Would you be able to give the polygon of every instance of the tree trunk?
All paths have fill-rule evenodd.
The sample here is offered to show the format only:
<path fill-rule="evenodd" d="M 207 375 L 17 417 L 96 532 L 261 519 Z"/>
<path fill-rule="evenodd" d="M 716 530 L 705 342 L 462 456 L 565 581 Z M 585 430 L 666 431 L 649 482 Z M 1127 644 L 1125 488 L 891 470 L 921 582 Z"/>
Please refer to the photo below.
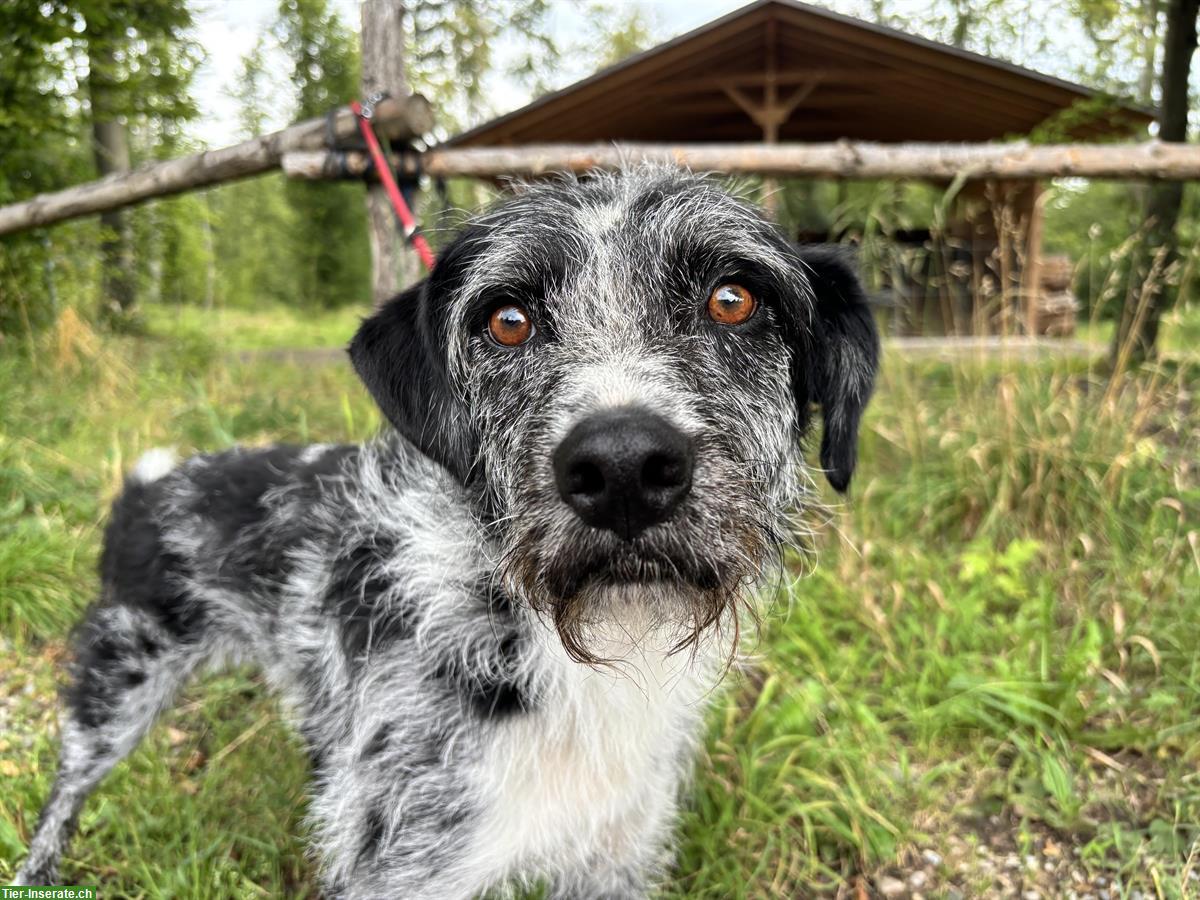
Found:
<path fill-rule="evenodd" d="M 1141 250 L 1134 262 L 1132 277 L 1140 289 L 1128 291 L 1110 352 L 1114 370 L 1154 358 L 1161 316 L 1169 296 L 1166 282 L 1178 255 L 1176 226 L 1182 202 L 1184 185 L 1180 182 L 1155 182 L 1149 189 L 1146 205 L 1146 236 Z M 1191 61 L 1197 45 L 1197 17 L 1200 12 L 1200 0 L 1169 0 L 1167 11 L 1167 30 L 1161 83 L 1162 93 L 1159 123 L 1159 138 L 1165 142 L 1185 143 L 1187 136 L 1188 90 Z"/>
<path fill-rule="evenodd" d="M 89 42 L 89 72 L 88 85 L 92 124 L 94 158 L 98 173 L 102 176 L 130 171 L 130 158 L 126 126 L 120 120 L 120 111 L 114 95 L 113 79 L 116 62 L 112 47 L 106 40 L 100 39 Z M 132 311 L 136 298 L 136 284 L 131 231 L 126 212 L 116 209 L 103 212 L 100 218 L 103 234 L 101 245 L 102 267 L 102 314 L 107 318 L 115 320 L 126 318 Z"/>
<path fill-rule="evenodd" d="M 965 48 L 968 35 L 973 24 L 973 12 L 969 2 L 954 3 L 955 19 L 951 42 L 956 48 Z"/>
<path fill-rule="evenodd" d="M 405 96 L 408 91 L 403 62 L 404 34 L 403 28 L 404 6 L 402 0 L 363 0 L 361 8 L 362 92 L 364 99 L 382 91 L 393 97 Z M 378 184 L 372 184 L 367 191 L 367 206 L 372 257 L 372 289 L 374 305 L 379 306 L 405 286 L 420 278 L 420 265 L 415 253 L 405 246 L 397 225 L 397 221 L 384 188 Z"/>
<path fill-rule="evenodd" d="M 1147 35 L 1143 50 L 1143 60 L 1138 83 L 1138 100 L 1145 106 L 1154 106 L 1153 90 L 1156 73 L 1157 53 L 1159 37 L 1158 23 L 1160 8 L 1160 0 L 1145 0 L 1144 12 Z"/>
<path fill-rule="evenodd" d="M 1158 73 L 1158 48 L 1160 39 L 1159 16 L 1162 0 L 1143 0 L 1140 10 L 1146 35 L 1142 50 L 1142 57 L 1138 77 L 1138 101 L 1144 106 L 1148 108 L 1155 106 L 1154 89 Z M 1150 184 L 1146 183 L 1138 183 L 1129 186 L 1130 196 L 1135 207 L 1145 209 L 1149 201 Z"/>

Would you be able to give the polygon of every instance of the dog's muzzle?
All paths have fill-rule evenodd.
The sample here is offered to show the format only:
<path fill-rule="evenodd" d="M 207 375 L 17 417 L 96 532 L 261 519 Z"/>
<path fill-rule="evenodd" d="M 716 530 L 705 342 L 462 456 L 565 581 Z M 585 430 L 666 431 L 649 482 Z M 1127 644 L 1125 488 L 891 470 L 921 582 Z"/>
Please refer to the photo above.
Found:
<path fill-rule="evenodd" d="M 557 488 L 564 502 L 588 525 L 612 532 L 629 542 L 652 525 L 668 520 L 691 490 L 695 453 L 691 440 L 662 417 L 641 408 L 625 407 L 593 414 L 574 426 L 552 456 Z"/>

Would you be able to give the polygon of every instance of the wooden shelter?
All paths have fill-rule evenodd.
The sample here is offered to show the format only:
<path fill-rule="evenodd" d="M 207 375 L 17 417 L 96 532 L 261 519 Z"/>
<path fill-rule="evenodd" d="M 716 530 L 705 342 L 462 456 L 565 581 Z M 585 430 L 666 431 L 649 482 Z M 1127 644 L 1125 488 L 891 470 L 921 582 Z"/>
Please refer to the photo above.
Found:
<path fill-rule="evenodd" d="M 1153 111 L 1106 100 L 1087 88 L 1014 65 L 791 0 L 759 1 L 450 139 L 443 148 L 506 147 L 550 143 L 627 142 L 811 143 L 844 140 L 883 142 L 984 142 L 1024 135 L 1070 109 L 1074 114 L 1062 120 L 1072 140 L 1089 141 L 1142 132 L 1153 119 Z M 905 273 L 881 273 L 907 311 L 895 322 L 898 331 L 972 331 L 1020 328 L 1036 332 L 1040 283 L 1041 189 L 1036 181 L 976 182 L 959 191 L 950 222 L 939 232 L 906 236 L 924 249 L 926 260 L 889 267 Z"/>
<path fill-rule="evenodd" d="M 921 180 L 952 188 L 954 201 L 935 227 L 888 234 L 894 259 L 872 260 L 876 284 L 899 296 L 897 330 L 1042 332 L 1043 290 L 1050 289 L 1055 329 L 1069 325 L 1070 261 L 1040 259 L 1039 179 L 1060 177 L 1188 181 L 1200 179 L 1200 147 L 1184 142 L 1095 143 L 1106 136 L 1143 137 L 1153 111 L 1111 101 L 1078 85 L 790 0 L 758 2 L 423 152 L 412 153 L 410 141 L 426 138 L 435 120 L 427 100 L 408 91 L 401 56 L 404 0 L 363 0 L 363 96 L 382 90 L 391 96 L 374 106 L 372 121 L 379 135 L 393 145 L 392 166 L 409 176 L 497 179 L 618 168 L 638 159 L 689 165 L 700 171 L 804 179 Z M 360 131 L 355 108 L 343 106 L 323 116 L 225 147 L 160 161 L 0 206 L 0 237 L 280 169 L 290 178 L 378 178 L 366 153 L 344 143 Z M 383 302 L 412 275 L 383 197 L 374 185 L 368 190 L 376 302 Z M 1012 140 L 1064 112 L 1048 143 Z M 826 229 L 812 239 L 838 238 Z"/>

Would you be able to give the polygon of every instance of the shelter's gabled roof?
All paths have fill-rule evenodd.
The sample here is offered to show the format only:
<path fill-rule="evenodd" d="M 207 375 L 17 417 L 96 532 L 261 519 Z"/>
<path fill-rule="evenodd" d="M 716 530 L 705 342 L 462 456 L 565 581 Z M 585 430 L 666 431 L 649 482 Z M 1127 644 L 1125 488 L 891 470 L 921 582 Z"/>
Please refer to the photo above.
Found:
<path fill-rule="evenodd" d="M 811 142 L 844 139 L 883 141 L 984 141 L 1026 133 L 1053 115 L 1097 94 L 1090 89 L 1005 62 L 791 0 L 761 0 L 450 139 L 447 144 L 461 146 L 504 145 L 551 142 L 628 141 L 715 142 L 764 140 L 764 128 L 745 111 L 771 97 L 796 107 L 778 129 L 778 140 Z M 1084 140 L 1136 131 L 1152 121 L 1153 111 L 1124 104 L 1102 119 L 1074 127 L 1072 136 Z"/>

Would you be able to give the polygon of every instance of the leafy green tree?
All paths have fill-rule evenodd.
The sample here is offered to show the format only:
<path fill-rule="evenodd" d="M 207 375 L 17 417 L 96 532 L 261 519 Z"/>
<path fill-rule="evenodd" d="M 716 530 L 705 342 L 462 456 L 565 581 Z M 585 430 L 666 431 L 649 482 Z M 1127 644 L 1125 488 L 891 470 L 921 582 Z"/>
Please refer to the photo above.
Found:
<path fill-rule="evenodd" d="M 102 176 L 131 168 L 131 127 L 142 121 L 168 130 L 196 113 L 187 93 L 199 54 L 186 36 L 194 21 L 184 0 L 92 0 L 72 4 L 82 23 L 87 56 L 87 93 L 96 173 Z M 118 321 L 131 315 L 138 291 L 132 223 L 130 213 L 119 209 L 102 213 L 102 310 L 111 321 Z"/>
<path fill-rule="evenodd" d="M 182 122 L 196 113 L 187 91 L 199 53 L 187 37 L 192 21 L 185 0 L 14 0 L 0 5 L 0 204 L 80 183 L 154 155 L 164 133 L 179 134 Z M 91 297 L 99 280 L 103 308 L 127 315 L 137 294 L 139 271 L 162 267 L 146 251 L 164 246 L 144 223 L 149 211 L 107 214 L 99 225 L 88 220 L 3 240 L 0 268 L 0 333 L 35 328 L 52 318 L 55 297 Z M 99 266 L 94 262 L 97 236 L 102 250 Z"/>
<path fill-rule="evenodd" d="M 1124 358 L 1134 364 L 1155 357 L 1160 318 L 1170 296 L 1167 283 L 1179 258 L 1176 232 L 1184 197 L 1184 184 L 1177 181 L 1159 181 L 1150 186 L 1145 204 L 1147 237 L 1133 268 L 1138 290 L 1129 292 L 1114 336 L 1111 352 L 1113 363 L 1119 363 Z M 1167 22 L 1161 79 L 1162 103 L 1158 119 L 1160 140 L 1183 143 L 1187 139 L 1191 64 L 1197 45 L 1197 19 L 1200 14 L 1200 0 L 1168 0 Z"/>
<path fill-rule="evenodd" d="M 0 205 L 10 203 L 90 177 L 91 165 L 86 144 L 80 141 L 85 122 L 71 93 L 75 83 L 74 28 L 76 19 L 66 3 L 51 3 L 40 0 L 14 0 L 0 4 Z M 44 325 L 52 317 L 55 292 L 54 243 L 46 232 L 34 232 L 0 237 L 0 349 L 6 346 L 5 336 L 20 335 Z"/>
<path fill-rule="evenodd" d="M 659 29 L 651 11 L 639 4 L 620 7 L 608 0 L 596 0 L 588 5 L 585 15 L 587 23 L 587 33 L 584 43 L 577 49 L 587 58 L 593 60 L 593 68 L 600 68 L 615 64 L 652 46 L 656 41 L 656 34 Z"/>
<path fill-rule="evenodd" d="M 1131 85 L 1136 83 L 1136 100 L 1147 105 L 1153 105 L 1168 0 L 1070 0 L 1069 9 L 1083 27 L 1095 50 L 1089 69 L 1082 74 L 1091 83 L 1119 94 L 1128 93 Z"/>
<path fill-rule="evenodd" d="M 1036 46 L 1029 46 L 1030 36 L 1039 34 L 1028 26 L 1045 15 L 1042 0 L 937 0 L 920 7 L 901 7 L 893 0 L 867 0 L 865 8 L 859 3 L 852 6 L 845 2 L 837 5 L 851 14 L 864 15 L 880 24 L 918 34 L 953 46 L 1003 58 L 1014 58 L 1020 48 L 1025 55 L 1044 49 L 1049 43 L 1049 35 L 1041 34 Z"/>
<path fill-rule="evenodd" d="M 294 182 L 287 183 L 287 197 L 294 214 L 290 264 L 297 275 L 297 302 L 327 308 L 347 303 L 367 303 L 370 293 L 369 251 L 362 187 L 354 184 Z M 318 117 L 356 97 L 359 81 L 359 59 L 356 39 L 326 0 L 282 0 L 279 7 L 278 32 L 281 44 L 292 63 L 291 80 L 296 93 L 295 121 Z"/>
<path fill-rule="evenodd" d="M 990 20 L 1001 14 L 1006 0 L 949 0 L 949 43 L 956 47 L 965 48 L 975 26 L 984 21 Z"/>
<path fill-rule="evenodd" d="M 361 263 L 368 253 L 360 187 L 350 184 L 288 182 L 285 193 L 292 209 L 292 265 L 297 275 L 297 299 L 302 303 L 328 307 L 362 300 L 366 295 L 368 269 Z M 297 96 L 293 120 L 319 117 L 357 95 L 359 79 L 358 51 L 353 35 L 325 0 L 283 0 L 280 5 L 279 34 L 281 45 L 292 62 L 292 84 Z"/>
<path fill-rule="evenodd" d="M 546 26 L 550 0 L 415 0 L 407 5 L 409 24 L 405 54 L 407 73 L 413 89 L 430 98 L 438 112 L 439 126 L 451 132 L 494 111 L 485 106 L 488 77 L 501 69 L 532 84 L 537 92 L 545 91 L 558 54 Z M 517 38 L 514 58 L 503 68 L 494 51 L 503 36 Z"/>
<path fill-rule="evenodd" d="M 273 174 L 223 186 L 211 192 L 214 227 L 214 250 L 217 263 L 217 297 L 220 302 L 234 306 L 249 307 L 265 302 L 288 303 L 300 295 L 297 274 L 290 261 L 295 250 L 295 217 L 288 201 L 286 180 L 282 174 Z M 261 38 L 242 60 L 230 95 L 237 101 L 241 137 L 248 138 L 265 132 L 267 118 L 263 99 L 271 94 L 266 60 L 267 40 Z"/>
<path fill-rule="evenodd" d="M 260 35 L 253 47 L 241 60 L 238 73 L 233 86 L 225 92 L 237 104 L 239 128 L 243 139 L 266 133 L 267 113 L 262 102 L 269 88 L 266 55 L 268 46 L 266 36 Z"/>

